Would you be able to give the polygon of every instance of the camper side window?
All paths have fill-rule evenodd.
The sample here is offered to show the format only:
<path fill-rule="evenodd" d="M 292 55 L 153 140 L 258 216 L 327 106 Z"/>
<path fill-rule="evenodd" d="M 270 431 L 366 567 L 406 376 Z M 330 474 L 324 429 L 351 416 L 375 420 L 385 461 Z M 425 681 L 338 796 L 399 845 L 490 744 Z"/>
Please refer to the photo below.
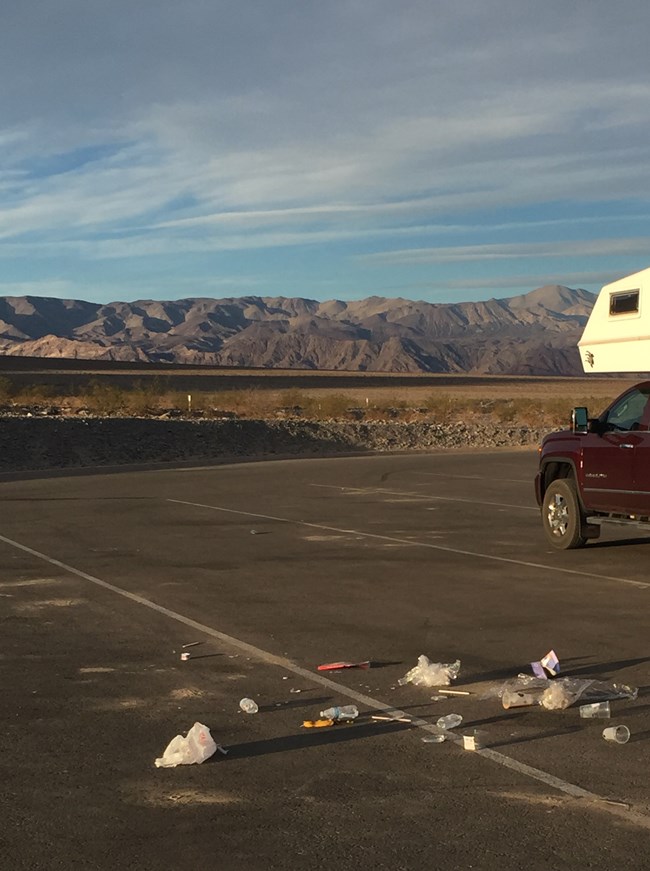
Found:
<path fill-rule="evenodd" d="M 639 290 L 635 290 L 617 293 L 610 294 L 610 315 L 614 315 L 635 313 L 639 313 L 639 298 L 640 294 Z"/>

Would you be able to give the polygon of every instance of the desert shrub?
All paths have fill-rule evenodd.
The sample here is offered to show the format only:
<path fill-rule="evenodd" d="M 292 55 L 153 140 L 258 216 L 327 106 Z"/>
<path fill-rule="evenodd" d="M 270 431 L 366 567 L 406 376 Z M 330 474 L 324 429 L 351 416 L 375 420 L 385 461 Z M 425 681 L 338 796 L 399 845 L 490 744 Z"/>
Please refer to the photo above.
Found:
<path fill-rule="evenodd" d="M 146 384 L 142 382 L 137 382 L 132 389 L 124 392 L 124 409 L 128 414 L 137 415 L 146 415 L 161 409 L 161 396 L 154 384 Z"/>
<path fill-rule="evenodd" d="M 340 393 L 325 394 L 317 400 L 316 405 L 317 416 L 321 418 L 345 418 L 348 409 L 357 407 L 358 403 L 348 395 Z"/>
<path fill-rule="evenodd" d="M 22 387 L 15 395 L 16 402 L 27 405 L 48 403 L 59 394 L 55 386 L 47 385 L 42 385 L 34 384 Z"/>
<path fill-rule="evenodd" d="M 281 408 L 304 408 L 308 402 L 308 399 L 304 392 L 298 389 L 293 388 L 280 392 L 278 403 Z"/>
<path fill-rule="evenodd" d="M 86 404 L 90 411 L 97 414 L 111 415 L 120 413 L 125 408 L 125 392 L 116 387 L 104 383 L 96 382 L 92 382 L 85 397 Z"/>
<path fill-rule="evenodd" d="M 452 416 L 457 405 L 457 401 L 449 394 L 442 394 L 434 393 L 426 397 L 423 404 L 433 419 L 437 421 L 447 421 Z"/>
<path fill-rule="evenodd" d="M 11 398 L 12 392 L 12 386 L 11 382 L 8 378 L 4 377 L 0 377 L 0 404 L 7 404 Z"/>
<path fill-rule="evenodd" d="M 514 400 L 510 399 L 500 400 L 495 401 L 493 413 L 497 420 L 501 423 L 513 423 L 517 416 L 517 411 Z"/>

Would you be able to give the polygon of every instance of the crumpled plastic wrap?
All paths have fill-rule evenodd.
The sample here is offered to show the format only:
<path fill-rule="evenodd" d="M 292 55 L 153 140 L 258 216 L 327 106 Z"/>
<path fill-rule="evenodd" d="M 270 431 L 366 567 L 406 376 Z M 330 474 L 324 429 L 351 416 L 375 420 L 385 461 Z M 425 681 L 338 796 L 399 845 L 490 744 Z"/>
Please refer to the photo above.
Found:
<path fill-rule="evenodd" d="M 638 689 L 630 686 L 592 679 L 585 679 L 569 677 L 548 679 L 522 674 L 514 678 L 505 682 L 498 692 L 504 708 L 538 704 L 549 710 L 560 710 L 568 708 L 579 700 L 585 702 L 624 699 L 633 700 L 637 698 Z"/>
<path fill-rule="evenodd" d="M 217 746 L 212 737 L 208 727 L 196 721 L 185 737 L 178 735 L 172 739 L 166 748 L 162 757 L 155 760 L 156 767 L 174 767 L 187 764 L 200 764 L 210 757 L 215 753 Z"/>
<path fill-rule="evenodd" d="M 624 699 L 635 700 L 638 694 L 638 688 L 620 684 L 590 679 L 566 678 L 552 680 L 542 696 L 541 703 L 546 709 L 551 710 L 565 709 L 579 701 L 594 701 Z"/>
<path fill-rule="evenodd" d="M 431 687 L 447 685 L 457 678 L 460 670 L 460 660 L 456 660 L 453 664 L 432 663 L 427 656 L 421 654 L 418 658 L 418 663 L 402 678 L 398 680 L 399 685 L 405 685 L 411 683 L 417 686 Z"/>

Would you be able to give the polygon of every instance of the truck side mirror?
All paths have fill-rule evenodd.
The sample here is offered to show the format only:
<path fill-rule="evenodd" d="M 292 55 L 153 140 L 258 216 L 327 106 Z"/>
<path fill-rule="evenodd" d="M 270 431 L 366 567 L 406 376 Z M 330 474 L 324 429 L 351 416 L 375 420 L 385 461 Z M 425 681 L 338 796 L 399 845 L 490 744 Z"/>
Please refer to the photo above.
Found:
<path fill-rule="evenodd" d="M 589 426 L 588 409 L 585 407 L 577 407 L 572 410 L 572 431 L 577 434 L 587 434 L 589 430 Z"/>

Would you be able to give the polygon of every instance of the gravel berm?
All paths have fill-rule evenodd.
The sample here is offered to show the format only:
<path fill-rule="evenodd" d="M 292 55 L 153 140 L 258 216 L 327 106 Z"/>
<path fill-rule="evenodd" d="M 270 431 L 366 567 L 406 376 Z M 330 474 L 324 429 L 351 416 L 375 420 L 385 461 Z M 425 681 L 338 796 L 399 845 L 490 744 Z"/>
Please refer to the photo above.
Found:
<path fill-rule="evenodd" d="M 8 417 L 0 419 L 0 473 L 93 467 L 171 463 L 212 463 L 263 457 L 324 456 L 339 454 L 470 448 L 482 449 L 537 445 L 548 430 L 494 423 L 459 423 L 443 424 L 420 422 L 377 421 L 362 422 L 287 420 L 167 420 L 140 418 L 26 418 Z"/>

